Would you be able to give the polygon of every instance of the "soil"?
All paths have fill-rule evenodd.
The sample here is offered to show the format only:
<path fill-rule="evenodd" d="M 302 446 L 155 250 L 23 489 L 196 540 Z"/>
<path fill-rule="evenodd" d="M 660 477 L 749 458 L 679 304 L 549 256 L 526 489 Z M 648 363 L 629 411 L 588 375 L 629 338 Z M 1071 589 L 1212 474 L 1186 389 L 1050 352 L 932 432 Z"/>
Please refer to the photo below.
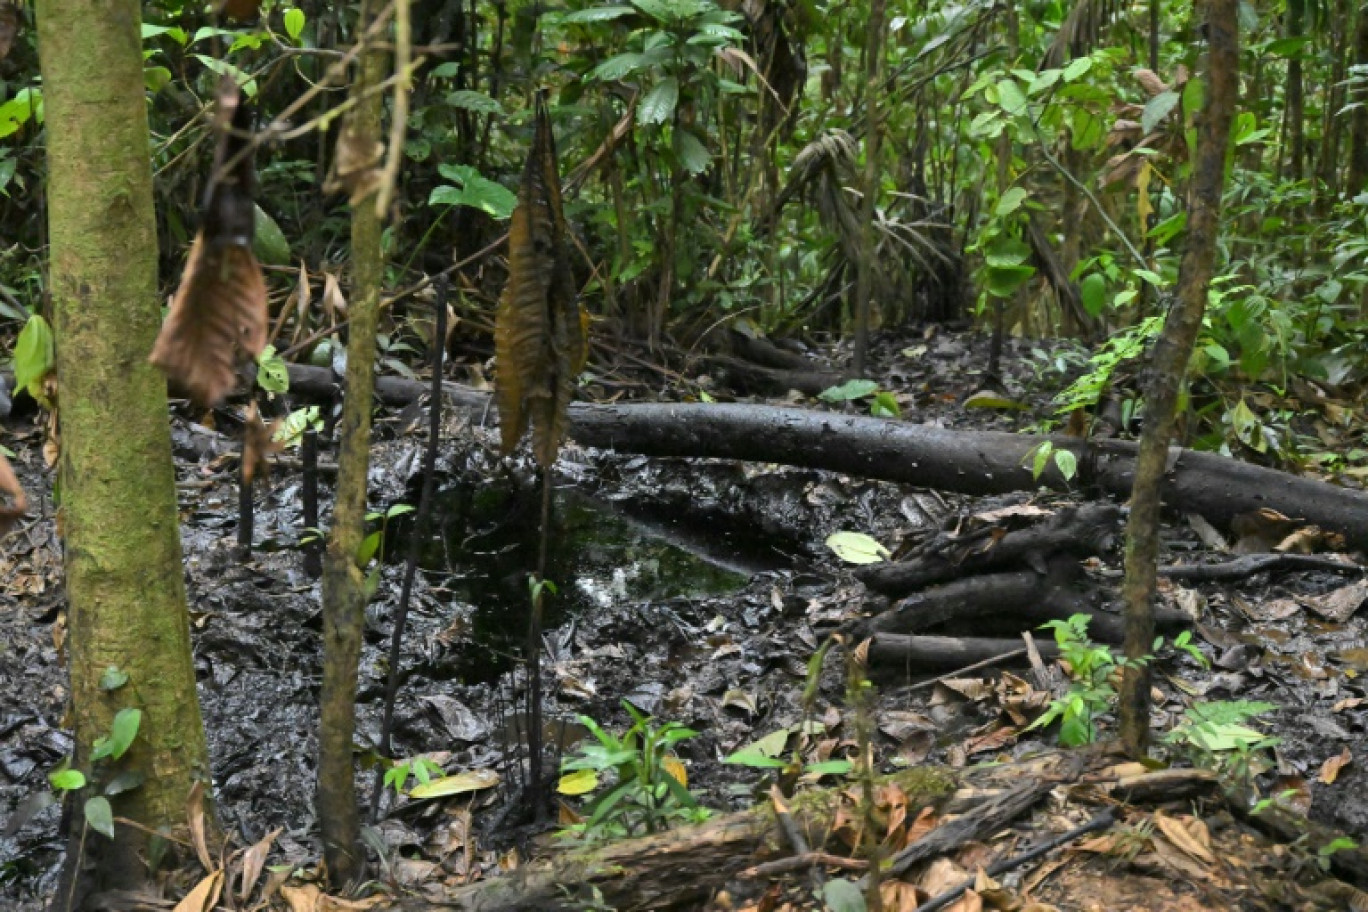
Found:
<path fill-rule="evenodd" d="M 637 457 L 570 446 L 557 469 L 556 532 L 549 575 L 559 586 L 546 636 L 549 739 L 564 746 L 582 735 L 581 714 L 613 730 L 631 723 L 622 703 L 700 732 L 678 748 L 701 804 L 721 810 L 749 806 L 765 780 L 762 771 L 722 762 L 728 754 L 770 732 L 799 723 L 808 659 L 835 625 L 881 604 L 823 544 L 832 531 L 864 531 L 893 548 L 918 531 L 952 525 L 965 516 L 1029 502 L 1049 509 L 1072 500 L 1054 495 L 971 498 L 793 468 Z M 457 828 L 465 803 L 385 800 L 379 839 L 405 861 L 389 869 L 396 883 L 420 883 L 460 846 L 460 876 L 493 875 L 511 851 L 542 852 L 544 843 L 507 811 L 517 783 L 522 681 L 516 659 L 526 622 L 527 574 L 535 559 L 538 499 L 527 464 L 497 459 L 497 435 L 474 415 L 446 416 L 434 527 L 423 542 L 407 632 L 395 738 L 398 756 L 431 753 L 447 770 L 494 769 L 504 784 L 470 799 L 472 831 Z M 213 434 L 176 416 L 177 469 L 199 691 L 212 754 L 215 797 L 225 828 L 246 845 L 281 827 L 272 863 L 309 866 L 319 857 L 312 803 L 320 660 L 319 585 L 303 571 L 299 472 L 279 467 L 256 493 L 255 549 L 245 560 L 236 553 L 237 495 L 232 462 L 204 444 Z M 1314 818 L 1353 835 L 1368 834 L 1364 670 L 1366 617 L 1329 621 L 1295 601 L 1341 588 L 1346 580 L 1320 571 L 1164 589 L 1167 603 L 1201 612 L 1194 640 L 1213 667 L 1168 651 L 1157 664 L 1157 728 L 1167 730 L 1193 700 L 1268 700 L 1278 763 L 1260 780 L 1268 794 L 1292 789 Z M 0 903 L 11 909 L 40 908 L 61 860 L 60 808 L 40 806 L 48 772 L 68 754 L 61 555 L 39 434 L 18 415 L 8 425 L 19 435 L 17 468 L 33 505 L 28 519 L 0 551 Z M 1021 429 L 1051 415 L 1047 394 L 1076 360 L 1066 349 L 1014 344 L 1007 381 L 1024 409 L 964 407 L 977 385 L 986 339 L 943 332 L 884 343 L 876 353 L 881 387 L 895 392 L 905 419 L 959 427 Z M 880 674 L 877 753 L 883 768 L 930 762 L 959 766 L 1024 756 L 1054 745 L 1054 731 L 1024 731 L 996 701 L 945 687 L 907 692 L 917 677 Z M 1060 908 L 1272 908 L 1263 892 L 1229 894 L 1219 905 L 1165 874 L 1108 870 L 1074 865 L 1041 894 Z M 381 585 L 369 609 L 358 710 L 358 741 L 374 744 L 381 719 L 390 621 L 413 532 L 408 514 L 390 521 Z M 375 511 L 417 502 L 424 421 L 406 412 L 380 421 L 372 454 L 371 502 Z M 817 713 L 839 741 L 850 738 L 840 661 L 826 663 Z M 1164 562 L 1219 560 L 1182 517 L 1169 517 Z M 1088 571 L 1114 588 L 1119 584 L 1120 556 L 1112 553 Z M 1353 759 L 1327 784 L 1318 780 L 1323 763 L 1347 750 Z M 1223 852 L 1260 854 L 1232 824 Z"/>

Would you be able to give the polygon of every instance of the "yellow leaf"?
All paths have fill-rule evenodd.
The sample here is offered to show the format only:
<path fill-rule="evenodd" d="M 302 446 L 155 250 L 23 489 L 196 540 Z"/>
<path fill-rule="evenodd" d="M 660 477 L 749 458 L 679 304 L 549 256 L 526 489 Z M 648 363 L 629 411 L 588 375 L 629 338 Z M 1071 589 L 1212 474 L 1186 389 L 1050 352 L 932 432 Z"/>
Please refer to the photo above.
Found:
<path fill-rule="evenodd" d="M 668 756 L 662 759 L 661 764 L 664 771 L 671 776 L 683 786 L 688 787 L 688 777 L 686 768 L 683 762 L 675 756 Z"/>
<path fill-rule="evenodd" d="M 597 773 L 591 769 L 582 769 L 568 773 L 560 778 L 557 787 L 559 793 L 570 796 L 576 796 L 586 794 L 597 788 L 599 783 Z"/>
<path fill-rule="evenodd" d="M 175 907 L 174 912 L 205 912 L 216 905 L 223 885 L 224 873 L 222 869 L 217 869 L 199 882 Z"/>
<path fill-rule="evenodd" d="M 477 769 L 433 780 L 416 786 L 408 792 L 409 796 L 415 799 L 423 799 L 448 796 L 492 787 L 500 781 L 499 775 L 492 769 Z"/>

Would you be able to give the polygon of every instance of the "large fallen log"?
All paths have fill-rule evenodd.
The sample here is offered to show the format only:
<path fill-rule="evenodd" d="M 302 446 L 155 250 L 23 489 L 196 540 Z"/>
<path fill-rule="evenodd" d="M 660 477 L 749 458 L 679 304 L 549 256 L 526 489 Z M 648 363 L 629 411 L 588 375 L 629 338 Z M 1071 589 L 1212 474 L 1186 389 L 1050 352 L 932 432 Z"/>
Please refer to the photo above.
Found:
<path fill-rule="evenodd" d="M 600 848 L 571 851 L 545 861 L 524 866 L 505 876 L 455 889 L 442 899 L 441 908 L 479 912 L 513 912 L 517 910 L 578 910 L 592 906 L 628 910 L 656 910 L 700 907 L 719 889 L 756 861 L 776 857 L 784 852 L 775 813 L 765 804 L 750 810 L 718 817 L 699 826 L 609 844 Z M 841 802 L 844 786 L 829 790 L 805 793 L 794 799 L 789 812 L 812 849 L 819 850 L 832 839 L 834 814 Z M 890 776 L 908 795 L 908 811 L 939 805 L 952 796 L 956 782 L 946 771 L 923 767 Z M 432 909 L 430 902 L 400 903 L 402 909 Z"/>
<path fill-rule="evenodd" d="M 570 437 L 579 444 L 653 456 L 726 459 L 789 464 L 967 494 L 991 494 L 1047 487 L 1065 491 L 1092 487 L 1119 497 L 1129 497 L 1136 445 L 1124 440 L 1085 441 L 1068 437 L 1050 437 L 1056 448 L 1071 450 L 1077 458 L 1078 476 L 1070 482 L 1052 463 L 1038 480 L 1032 476 L 1027 455 L 1046 438 L 993 431 L 959 431 L 901 421 L 759 405 L 706 403 L 649 403 L 645 404 L 574 404 L 570 410 Z M 1211 454 L 1172 448 L 1164 502 L 1222 525 L 1244 513 L 1267 507 L 1342 535 L 1352 548 L 1368 548 L 1368 494 Z M 290 365 L 291 385 L 296 392 L 329 394 L 337 386 L 329 369 Z M 427 393 L 425 383 L 382 376 L 375 391 L 383 402 L 408 403 Z M 489 396 L 449 382 L 445 388 L 454 404 L 487 411 Z"/>

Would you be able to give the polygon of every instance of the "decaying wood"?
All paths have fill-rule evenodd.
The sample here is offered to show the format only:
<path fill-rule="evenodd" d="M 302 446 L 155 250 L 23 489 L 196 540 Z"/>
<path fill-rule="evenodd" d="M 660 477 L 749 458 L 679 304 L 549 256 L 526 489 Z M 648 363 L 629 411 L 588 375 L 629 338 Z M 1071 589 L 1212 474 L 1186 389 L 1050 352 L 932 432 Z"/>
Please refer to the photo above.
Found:
<path fill-rule="evenodd" d="M 484 912 L 582 909 L 596 887 L 604 906 L 622 911 L 698 908 L 715 892 L 755 862 L 786 855 L 772 809 L 768 802 L 754 809 L 719 817 L 695 827 L 610 844 L 601 848 L 572 851 L 543 862 L 529 864 L 505 876 L 452 890 L 438 907 L 427 901 L 400 904 L 398 908 L 415 910 L 439 908 Z M 790 813 L 815 851 L 821 851 L 830 840 L 835 812 L 841 803 L 843 788 L 805 793 L 794 800 Z M 888 778 L 907 792 L 909 810 L 938 805 L 952 794 L 956 783 L 946 771 L 931 769 L 908 770 Z"/>
<path fill-rule="evenodd" d="M 855 576 L 870 589 L 891 596 L 899 596 L 936 582 L 1019 565 L 1038 566 L 1050 555 L 1066 554 L 1084 557 L 1104 553 L 1118 533 L 1119 508 L 1110 504 L 1090 504 L 1062 511 L 1037 526 L 1008 532 L 995 540 L 988 538 L 965 543 L 957 549 L 953 541 L 910 560 L 872 564 L 856 570 Z"/>
<path fill-rule="evenodd" d="M 569 407 L 570 437 L 579 444 L 653 456 L 732 459 L 788 464 L 966 494 L 994 494 L 1048 487 L 1066 492 L 1094 488 L 1119 497 L 1129 497 L 1136 446 L 1126 441 L 1037 436 L 988 431 L 961 431 L 901 421 L 772 406 L 708 403 L 580 404 Z M 1211 454 L 1172 447 L 1164 495 L 1166 503 L 1225 525 L 1235 516 L 1268 507 L 1344 536 L 1350 548 L 1368 548 L 1368 493 Z M 1080 471 L 1074 480 L 1063 479 L 1053 464 L 1036 480 L 1026 457 L 1044 438 L 1075 454 Z M 401 378 L 379 377 L 375 391 L 383 401 L 402 405 L 426 395 L 426 384 Z M 337 385 L 328 369 L 291 364 L 290 375 L 294 392 L 330 391 Z M 488 395 L 448 382 L 443 388 L 451 403 L 483 413 L 489 410 Z"/>
<path fill-rule="evenodd" d="M 1024 655 L 1019 639 L 976 637 L 961 637 L 880 633 L 872 637 L 869 654 L 872 673 L 881 678 L 890 672 L 903 668 L 909 674 L 925 674 L 948 669 L 970 673 L 971 666 L 978 667 Z M 1043 642 L 1038 645 L 1043 655 L 1052 657 L 1058 654 L 1054 642 Z"/>
<path fill-rule="evenodd" d="M 989 574 L 961 579 L 918 592 L 896 603 L 892 608 L 856 625 L 856 637 L 873 633 L 917 633 L 944 624 L 972 624 L 979 630 L 986 624 L 1024 628 L 1082 613 L 1090 618 L 1089 635 L 1100 642 L 1120 642 L 1123 630 L 1121 618 L 1095 606 L 1108 595 L 1090 586 L 1079 564 L 1069 557 L 1056 557 L 1050 561 L 1045 573 L 1029 570 Z M 1161 626 L 1171 630 L 1185 626 L 1191 621 L 1184 613 L 1171 609 L 1157 612 Z"/>
<path fill-rule="evenodd" d="M 1221 780 L 1214 772 L 1204 769 L 1175 769 L 1149 771 L 1120 779 L 1109 789 L 1112 796 L 1120 800 L 1136 804 L 1176 801 L 1185 801 L 1211 795 L 1219 788 Z"/>
<path fill-rule="evenodd" d="M 1330 556 L 1278 553 L 1245 555 L 1229 561 L 1213 564 L 1174 565 L 1160 568 L 1159 574 L 1169 579 L 1186 582 L 1208 582 L 1242 580 L 1258 573 L 1281 573 L 1314 570 L 1352 575 L 1362 575 L 1367 567 Z"/>

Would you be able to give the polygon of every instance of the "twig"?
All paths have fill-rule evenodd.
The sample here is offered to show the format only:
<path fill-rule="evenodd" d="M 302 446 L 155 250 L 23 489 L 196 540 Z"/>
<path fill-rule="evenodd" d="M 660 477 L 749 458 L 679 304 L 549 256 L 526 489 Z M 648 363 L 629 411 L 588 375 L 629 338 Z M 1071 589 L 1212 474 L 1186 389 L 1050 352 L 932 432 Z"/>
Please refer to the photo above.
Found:
<path fill-rule="evenodd" d="M 410 0 L 396 0 L 396 40 L 394 56 L 395 81 L 388 155 L 381 176 L 380 184 L 375 201 L 377 217 L 384 220 L 392 200 L 402 158 L 407 128 L 412 76 L 410 62 L 412 51 L 410 13 Z"/>
<path fill-rule="evenodd" d="M 862 871 L 868 869 L 868 864 L 865 860 L 848 858 L 823 852 L 809 852 L 784 858 L 754 866 L 743 871 L 739 876 L 746 879 L 753 879 L 777 876 L 803 870 L 816 866 L 834 867 L 845 870 Z"/>
<path fill-rule="evenodd" d="M 1085 824 L 1029 849 L 1019 855 L 1002 860 L 989 866 L 984 872 L 990 877 L 995 877 L 1043 857 L 1063 845 L 1079 837 L 1095 831 L 1109 828 L 1115 821 L 1115 809 L 1109 807 Z M 934 912 L 949 905 L 974 885 L 976 878 L 969 878 L 958 886 L 940 894 L 918 907 L 914 912 Z"/>
<path fill-rule="evenodd" d="M 982 660 L 903 689 L 902 693 L 911 693 L 932 688 L 936 685 L 951 679 L 1027 655 L 1027 649 L 1024 647 Z"/>

